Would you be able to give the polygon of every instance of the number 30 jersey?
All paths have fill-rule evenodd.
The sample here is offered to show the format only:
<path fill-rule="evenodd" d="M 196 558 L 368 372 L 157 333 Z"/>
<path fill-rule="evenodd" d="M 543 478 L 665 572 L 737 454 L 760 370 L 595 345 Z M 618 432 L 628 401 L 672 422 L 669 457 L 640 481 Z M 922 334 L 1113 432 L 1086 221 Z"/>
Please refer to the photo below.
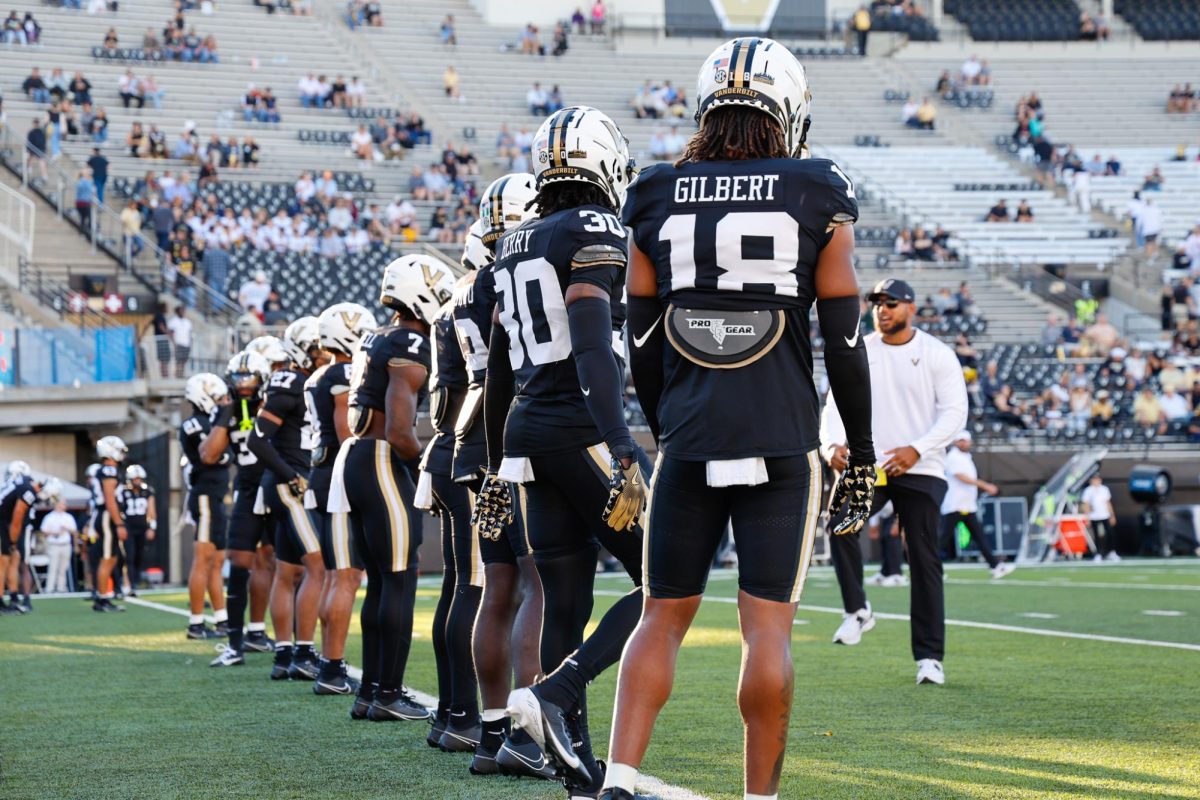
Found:
<path fill-rule="evenodd" d="M 505 456 L 525 456 L 569 452 L 596 444 L 601 438 L 587 408 L 572 352 L 565 299 L 566 288 L 573 283 L 589 283 L 607 292 L 613 312 L 612 329 L 619 332 L 624 322 L 623 290 L 628 254 L 625 229 L 614 214 L 599 206 L 581 206 L 530 221 L 505 234 L 497 244 L 497 260 L 493 267 L 498 315 L 509 338 L 509 355 L 515 378 L 516 397 L 505 426 Z"/>
<path fill-rule="evenodd" d="M 830 240 L 835 226 L 854 222 L 859 214 L 852 184 L 833 162 L 825 159 L 759 159 L 655 165 L 643 171 L 629 189 L 623 215 L 637 246 L 655 265 L 658 298 L 666 310 L 664 322 L 669 342 L 664 349 L 664 386 L 658 409 L 661 450 L 680 460 L 711 460 L 798 455 L 818 446 L 819 404 L 813 381 L 809 315 L 815 299 L 815 271 L 820 252 Z"/>

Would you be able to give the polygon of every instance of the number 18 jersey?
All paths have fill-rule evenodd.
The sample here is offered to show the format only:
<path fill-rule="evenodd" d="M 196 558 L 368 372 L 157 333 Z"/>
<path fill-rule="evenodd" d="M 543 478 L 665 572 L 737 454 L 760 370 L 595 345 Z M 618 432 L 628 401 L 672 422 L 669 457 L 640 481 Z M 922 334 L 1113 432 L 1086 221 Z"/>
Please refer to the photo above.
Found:
<path fill-rule="evenodd" d="M 661 450 L 680 460 L 715 460 L 804 454 L 818 445 L 819 403 L 813 382 L 809 314 L 815 299 L 816 261 L 838 225 L 854 222 L 859 214 L 853 186 L 832 160 L 759 159 L 654 165 L 642 172 L 629 190 L 623 216 L 637 246 L 654 264 L 660 303 L 684 311 L 663 321 L 677 342 L 688 337 L 698 350 L 715 354 L 716 368 L 688 355 L 687 347 L 664 346 L 664 387 L 658 408 Z M 779 318 L 774 344 L 741 361 L 720 354 L 735 353 L 752 336 L 754 312 L 765 318 Z"/>
<path fill-rule="evenodd" d="M 492 268 L 499 318 L 509 338 L 509 359 L 515 376 L 516 397 L 505 426 L 504 449 L 507 456 L 528 456 L 569 452 L 595 445 L 601 438 L 587 408 L 572 351 L 565 298 L 568 286 L 575 283 L 593 284 L 607 293 L 613 313 L 612 330 L 619 331 L 624 321 L 623 291 L 628 249 L 624 227 L 614 214 L 599 206 L 581 206 L 530 221 L 505 234 L 496 245 L 497 259 Z"/>

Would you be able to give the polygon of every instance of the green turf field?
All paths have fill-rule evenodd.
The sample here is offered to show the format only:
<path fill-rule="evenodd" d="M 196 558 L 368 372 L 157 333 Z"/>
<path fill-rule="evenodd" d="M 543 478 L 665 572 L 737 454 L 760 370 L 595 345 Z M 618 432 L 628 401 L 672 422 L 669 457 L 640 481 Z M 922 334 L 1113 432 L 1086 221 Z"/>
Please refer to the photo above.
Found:
<path fill-rule="evenodd" d="M 886 618 L 853 649 L 828 643 L 840 618 L 823 610 L 838 606 L 836 584 L 828 568 L 812 571 L 795 629 L 796 699 L 781 798 L 1200 798 L 1200 562 L 1173 561 L 1021 570 L 997 585 L 982 568 L 948 572 L 947 617 L 1006 629 L 949 626 L 946 687 L 915 686 L 907 622 Z M 31 616 L 0 618 L 0 798 L 465 798 L 562 798 L 563 790 L 548 784 L 468 777 L 465 756 L 448 756 L 425 747 L 423 724 L 351 722 L 345 698 L 314 697 L 308 684 L 268 682 L 268 656 L 252 654 L 245 669 L 211 670 L 212 644 L 186 641 L 182 616 L 133 605 L 124 615 L 96 615 L 79 599 L 37 600 Z M 675 696 L 662 716 L 643 771 L 709 799 L 740 800 L 740 723 L 734 701 L 740 649 L 734 604 L 736 580 L 717 574 L 681 659 Z M 408 683 L 429 693 L 436 690 L 428 629 L 435 599 L 432 587 L 423 589 Z M 605 676 L 591 689 L 593 732 L 600 754 L 605 751 L 615 674 Z M 875 589 L 869 593 L 878 613 L 906 613 L 907 589 Z M 1040 635 L 1008 627 L 1139 640 L 1122 642 Z M 620 593 L 628 581 L 604 576 L 600 591 Z M 150 598 L 181 607 L 182 594 Z M 598 612 L 613 599 L 602 595 Z"/>

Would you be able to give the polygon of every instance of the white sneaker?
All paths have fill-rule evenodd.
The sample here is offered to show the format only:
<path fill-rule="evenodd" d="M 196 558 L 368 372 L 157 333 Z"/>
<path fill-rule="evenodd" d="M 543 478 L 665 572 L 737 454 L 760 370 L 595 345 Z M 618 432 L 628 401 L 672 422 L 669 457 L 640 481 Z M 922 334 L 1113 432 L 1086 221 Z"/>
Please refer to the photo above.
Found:
<path fill-rule="evenodd" d="M 1092 562 L 1102 562 L 1105 558 L 1098 552 L 1093 555 Z"/>
<path fill-rule="evenodd" d="M 917 685 L 926 684 L 944 685 L 945 679 L 943 668 L 941 662 L 933 659 L 922 659 L 917 662 L 918 666 L 916 681 Z"/>
<path fill-rule="evenodd" d="M 904 574 L 900 573 L 901 574 L 890 575 L 883 579 L 882 586 L 884 587 L 891 588 L 904 587 L 908 585 L 908 579 Z"/>
<path fill-rule="evenodd" d="M 865 585 L 880 586 L 885 585 L 888 576 L 883 575 L 881 572 L 873 575 L 865 581 Z"/>
<path fill-rule="evenodd" d="M 843 622 L 838 629 L 833 638 L 834 643 L 850 646 L 858 644 L 863 634 L 874 628 L 876 621 L 871 610 L 869 601 L 865 608 L 861 609 L 853 614 L 845 614 Z"/>
<path fill-rule="evenodd" d="M 1106 557 L 1106 559 L 1111 562 L 1120 562 L 1122 559 L 1115 550 L 1110 552 Z"/>
<path fill-rule="evenodd" d="M 993 579 L 1000 579 L 1010 574 L 1015 570 L 1015 566 L 1007 562 L 1002 562 L 998 564 L 991 570 Z"/>

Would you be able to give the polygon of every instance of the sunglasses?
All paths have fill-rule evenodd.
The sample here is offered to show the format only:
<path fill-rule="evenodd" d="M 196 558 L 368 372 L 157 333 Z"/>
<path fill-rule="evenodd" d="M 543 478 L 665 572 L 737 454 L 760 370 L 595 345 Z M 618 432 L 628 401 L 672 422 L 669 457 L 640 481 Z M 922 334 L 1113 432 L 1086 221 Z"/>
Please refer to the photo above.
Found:
<path fill-rule="evenodd" d="M 901 301 L 893 299 L 879 299 L 872 302 L 875 307 L 883 306 L 889 309 L 894 309 L 901 305 Z"/>

